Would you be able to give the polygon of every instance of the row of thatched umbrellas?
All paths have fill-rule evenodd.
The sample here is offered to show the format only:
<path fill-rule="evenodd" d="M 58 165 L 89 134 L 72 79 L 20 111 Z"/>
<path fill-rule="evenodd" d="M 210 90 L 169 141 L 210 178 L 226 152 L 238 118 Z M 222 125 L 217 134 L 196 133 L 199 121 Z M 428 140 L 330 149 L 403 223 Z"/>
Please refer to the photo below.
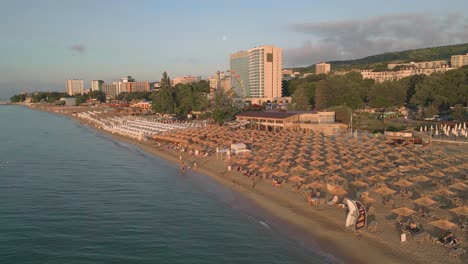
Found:
<path fill-rule="evenodd" d="M 430 194 L 442 196 L 462 196 L 462 205 L 465 201 L 468 182 L 465 175 L 468 170 L 468 154 L 448 155 L 441 151 L 399 145 L 395 146 L 381 138 L 362 136 L 358 138 L 334 137 L 326 137 L 289 131 L 271 132 L 252 130 L 232 130 L 225 127 L 213 126 L 209 126 L 202 128 L 180 130 L 160 135 L 161 140 L 171 141 L 189 148 L 207 151 L 216 148 L 227 148 L 234 143 L 247 143 L 252 145 L 252 152 L 233 157 L 231 164 L 266 176 L 283 178 L 304 189 L 327 189 L 329 194 L 341 196 L 348 194 L 350 184 L 356 188 L 366 188 L 370 185 L 380 185 L 373 191 L 384 196 L 393 195 L 398 192 L 386 185 L 391 185 L 400 190 L 415 189 L 422 193 L 428 190 Z M 416 205 L 428 207 L 438 202 L 426 196 L 413 201 Z M 466 218 L 466 204 L 449 210 L 456 214 Z M 440 182 L 435 188 L 429 188 L 428 183 Z M 366 196 L 367 202 L 374 202 L 374 198 Z M 348 183 L 348 189 L 344 183 Z"/>

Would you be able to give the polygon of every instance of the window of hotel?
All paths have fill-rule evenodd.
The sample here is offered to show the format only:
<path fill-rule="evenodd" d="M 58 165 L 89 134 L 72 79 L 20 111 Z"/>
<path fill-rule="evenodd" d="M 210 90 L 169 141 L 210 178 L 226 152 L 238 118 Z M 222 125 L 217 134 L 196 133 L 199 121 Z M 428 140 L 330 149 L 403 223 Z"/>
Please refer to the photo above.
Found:
<path fill-rule="evenodd" d="M 267 62 L 273 62 L 273 54 L 271 53 L 267 53 Z"/>

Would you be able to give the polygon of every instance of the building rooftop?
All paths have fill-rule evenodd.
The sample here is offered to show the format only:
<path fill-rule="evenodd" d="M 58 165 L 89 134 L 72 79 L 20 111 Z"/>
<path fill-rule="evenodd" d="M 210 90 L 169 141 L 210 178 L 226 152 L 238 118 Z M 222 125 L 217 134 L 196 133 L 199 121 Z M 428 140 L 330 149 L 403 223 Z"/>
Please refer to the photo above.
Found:
<path fill-rule="evenodd" d="M 248 111 L 250 112 L 246 112 L 238 114 L 237 116 L 242 117 L 246 117 L 263 118 L 282 119 L 288 118 L 294 116 L 298 114 L 299 113 L 289 112 L 283 112 L 263 111 Z"/>

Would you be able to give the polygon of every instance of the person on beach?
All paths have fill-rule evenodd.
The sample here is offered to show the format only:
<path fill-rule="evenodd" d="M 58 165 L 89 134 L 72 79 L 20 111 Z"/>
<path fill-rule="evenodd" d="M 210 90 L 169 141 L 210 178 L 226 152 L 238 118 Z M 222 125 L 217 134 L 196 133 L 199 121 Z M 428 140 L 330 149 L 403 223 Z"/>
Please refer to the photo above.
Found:
<path fill-rule="evenodd" d="M 181 162 L 180 165 L 180 174 L 183 175 L 185 174 L 185 167 L 184 162 Z"/>
<path fill-rule="evenodd" d="M 310 191 L 307 195 L 307 198 L 309 206 L 311 206 L 312 202 L 312 194 Z"/>

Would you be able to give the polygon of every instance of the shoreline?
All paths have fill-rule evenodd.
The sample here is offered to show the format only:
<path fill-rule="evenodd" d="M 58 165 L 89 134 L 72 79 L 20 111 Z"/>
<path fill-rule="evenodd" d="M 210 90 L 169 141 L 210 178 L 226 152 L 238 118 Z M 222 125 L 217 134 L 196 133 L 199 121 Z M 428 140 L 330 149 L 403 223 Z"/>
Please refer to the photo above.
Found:
<path fill-rule="evenodd" d="M 264 183 L 260 184 L 253 190 L 249 181 L 244 179 L 246 177 L 238 177 L 235 172 L 231 172 L 220 174 L 219 168 L 223 166 L 222 160 L 215 160 L 215 155 L 210 155 L 201 161 L 197 160 L 199 165 L 196 171 L 213 179 L 218 183 L 240 195 L 271 216 L 277 219 L 271 222 L 278 222 L 277 226 L 285 226 L 281 233 L 300 241 L 317 246 L 319 251 L 335 256 L 345 263 L 430 263 L 431 258 L 427 259 L 423 256 L 411 253 L 411 249 L 405 251 L 405 245 L 391 246 L 373 233 L 363 232 L 352 233 L 344 230 L 344 210 L 341 214 L 341 219 L 330 219 L 330 214 L 321 208 L 307 206 L 306 199 L 289 199 L 284 192 L 273 192 Z M 171 150 L 162 149 L 147 141 L 140 141 L 120 135 L 110 133 L 87 123 L 78 118 L 66 113 L 59 113 L 44 109 L 31 108 L 35 110 L 40 110 L 64 116 L 116 140 L 131 144 L 150 154 L 179 165 L 179 155 L 183 155 L 184 161 L 194 162 L 193 156 Z M 445 258 L 447 263 L 462 263 L 452 259 Z M 440 260 L 433 259 L 434 263 L 440 262 Z M 335 211 L 335 215 L 341 213 Z"/>

